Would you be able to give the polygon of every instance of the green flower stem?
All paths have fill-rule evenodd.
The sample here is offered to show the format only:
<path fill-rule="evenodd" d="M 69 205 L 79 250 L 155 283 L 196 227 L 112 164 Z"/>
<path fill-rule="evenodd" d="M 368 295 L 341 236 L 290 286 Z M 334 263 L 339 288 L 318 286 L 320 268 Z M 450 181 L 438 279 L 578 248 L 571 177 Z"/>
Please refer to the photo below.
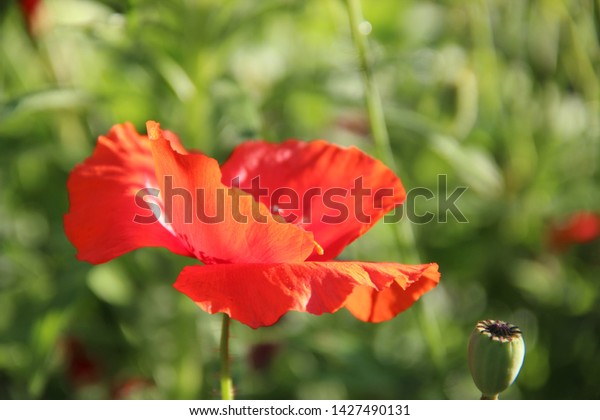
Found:
<path fill-rule="evenodd" d="M 489 396 L 482 394 L 480 400 L 498 400 L 499 395 L 497 394 Z"/>
<path fill-rule="evenodd" d="M 347 7 L 351 32 L 354 45 L 357 52 L 364 88 L 365 99 L 373 141 L 375 145 L 377 157 L 396 173 L 402 179 L 406 179 L 402 169 L 395 160 L 391 147 L 381 99 L 375 80 L 368 53 L 368 42 L 365 34 L 361 33 L 359 25 L 363 22 L 362 10 L 360 0 L 345 0 Z M 436 367 L 441 380 L 444 376 L 443 367 L 445 353 L 437 321 L 432 311 L 428 311 L 423 301 L 417 308 L 418 319 L 423 331 L 432 360 Z M 419 264 L 421 260 L 417 247 L 415 235 L 407 217 L 403 217 L 400 221 L 389 225 L 392 230 L 401 261 L 407 264 Z"/>
<path fill-rule="evenodd" d="M 397 169 L 392 153 L 389 141 L 389 136 L 384 117 L 383 108 L 378 89 L 374 81 L 373 73 L 368 58 L 368 46 L 366 36 L 360 32 L 359 25 L 363 20 L 360 0 L 346 0 L 352 37 L 358 56 L 360 68 L 362 72 L 366 103 L 369 120 L 374 142 L 380 159 L 393 170 Z"/>
<path fill-rule="evenodd" d="M 222 400 L 234 400 L 233 382 L 232 384 L 229 350 L 229 340 L 230 318 L 227 314 L 223 314 L 221 334 L 220 347 L 221 375 L 220 373 L 221 397 Z"/>
<path fill-rule="evenodd" d="M 379 92 L 376 85 L 368 54 L 368 45 L 366 36 L 360 31 L 359 26 L 363 20 L 360 0 L 346 0 L 352 37 L 358 56 L 364 87 L 366 104 L 372 136 L 376 151 L 377 157 L 402 178 L 404 178 L 401 169 L 395 160 L 390 144 L 388 131 L 384 116 L 383 107 Z M 404 216 L 399 223 L 391 224 L 397 245 L 402 257 L 403 262 L 416 264 L 421 261 L 417 250 L 415 237 L 411 226 Z"/>

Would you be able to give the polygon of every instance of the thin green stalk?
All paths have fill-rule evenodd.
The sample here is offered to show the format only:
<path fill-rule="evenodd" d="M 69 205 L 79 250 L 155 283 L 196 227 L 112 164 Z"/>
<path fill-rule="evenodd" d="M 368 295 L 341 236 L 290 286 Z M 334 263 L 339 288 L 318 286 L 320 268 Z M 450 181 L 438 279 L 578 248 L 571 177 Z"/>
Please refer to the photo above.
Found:
<path fill-rule="evenodd" d="M 360 4 L 360 0 L 346 0 L 352 36 L 358 55 L 359 63 L 363 79 L 363 83 L 365 91 L 365 97 L 370 126 L 374 142 L 380 159 L 393 170 L 397 169 L 390 145 L 388 132 L 384 117 L 383 108 L 378 89 L 374 81 L 373 74 L 368 56 L 368 46 L 366 36 L 360 31 L 359 26 L 363 20 L 361 8 Z"/>
<path fill-rule="evenodd" d="M 221 375 L 220 373 L 221 397 L 222 400 L 233 400 L 234 398 L 233 384 L 231 376 L 231 372 L 229 352 L 229 340 L 230 318 L 227 314 L 223 314 L 221 334 L 220 347 Z"/>
<path fill-rule="evenodd" d="M 345 0 L 347 6 L 350 26 L 353 40 L 358 56 L 365 93 L 365 99 L 372 135 L 376 150 L 377 157 L 401 177 L 407 179 L 403 175 L 401 166 L 396 163 L 391 147 L 381 99 L 374 77 L 368 54 L 368 43 L 365 35 L 360 31 L 359 26 L 363 20 L 360 0 Z M 444 376 L 442 362 L 444 358 L 443 346 L 440 346 L 440 335 L 434 315 L 425 308 L 423 301 L 417 308 L 419 315 L 419 320 L 433 361 L 441 380 Z M 421 262 L 414 233 L 407 217 L 403 217 L 399 222 L 390 225 L 403 263 L 417 264 Z"/>
<path fill-rule="evenodd" d="M 372 136 L 375 145 L 377 157 L 402 178 L 401 169 L 395 160 L 391 149 L 387 127 L 385 120 L 381 98 L 375 82 L 371 65 L 368 54 L 368 45 L 366 37 L 359 29 L 359 25 L 363 20 L 360 0 L 345 0 L 347 5 L 350 26 L 353 40 L 358 56 L 364 87 L 366 104 Z M 391 224 L 396 242 L 403 261 L 407 263 L 418 263 L 420 259 L 413 230 L 405 216 L 399 223 Z"/>

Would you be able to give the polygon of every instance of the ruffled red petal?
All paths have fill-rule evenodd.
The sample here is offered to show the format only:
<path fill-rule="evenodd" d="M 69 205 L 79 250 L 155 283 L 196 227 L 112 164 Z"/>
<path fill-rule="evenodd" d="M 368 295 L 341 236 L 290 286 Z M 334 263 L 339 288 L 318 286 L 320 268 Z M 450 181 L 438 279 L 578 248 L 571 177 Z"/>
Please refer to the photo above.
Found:
<path fill-rule="evenodd" d="M 253 328 L 272 325 L 288 311 L 299 311 L 315 314 L 332 313 L 344 306 L 355 290 L 383 290 L 388 287 L 405 287 L 409 290 L 417 285 L 419 281 L 435 277 L 436 270 L 433 265 L 413 267 L 390 263 L 338 262 L 306 262 L 291 264 L 225 264 L 202 266 L 190 266 L 183 269 L 175 284 L 175 288 L 189 297 L 208 313 L 225 312 L 233 318 Z"/>
<path fill-rule="evenodd" d="M 202 154 L 191 154 L 183 155 L 174 151 L 169 142 L 165 140 L 157 123 L 148 122 L 148 131 L 155 163 L 156 175 L 158 180 L 165 209 L 165 219 L 180 240 L 184 242 L 197 258 L 208 264 L 217 263 L 251 263 L 300 262 L 305 260 L 311 253 L 315 246 L 313 234 L 290 224 L 275 219 L 265 206 L 255 201 L 252 196 L 234 188 L 227 188 L 221 181 L 222 174 L 216 161 Z"/>
<path fill-rule="evenodd" d="M 356 287 L 345 303 L 345 307 L 359 320 L 367 322 L 382 322 L 390 319 L 407 309 L 425 293 L 435 287 L 439 283 L 440 276 L 437 263 L 409 266 L 399 266 L 400 274 L 390 286 L 379 291 L 366 287 Z"/>
<path fill-rule="evenodd" d="M 78 251 L 78 258 L 95 264 L 105 262 L 138 248 L 148 246 L 162 246 L 177 254 L 191 255 L 185 246 L 153 216 L 152 207 L 142 197 L 148 188 L 157 188 L 152 155 L 147 137 L 138 134 L 133 126 L 129 123 L 114 126 L 106 136 L 101 136 L 91 157 L 75 168 L 69 177 L 67 185 L 70 202 L 69 213 L 65 215 L 64 224 L 66 235 Z M 184 151 L 176 137 L 171 132 L 168 136 L 173 148 Z"/>
<path fill-rule="evenodd" d="M 315 239 L 324 249 L 323 255 L 312 253 L 310 260 L 324 261 L 333 259 L 351 242 L 371 228 L 382 216 L 405 199 L 405 191 L 400 181 L 391 170 L 379 161 L 367 155 L 355 147 L 343 148 L 320 140 L 309 142 L 289 140 L 279 144 L 270 144 L 263 141 L 246 142 L 237 147 L 222 167 L 223 181 L 226 185 L 238 186 L 249 193 L 290 222 L 301 226 L 305 229 L 314 233 Z"/>

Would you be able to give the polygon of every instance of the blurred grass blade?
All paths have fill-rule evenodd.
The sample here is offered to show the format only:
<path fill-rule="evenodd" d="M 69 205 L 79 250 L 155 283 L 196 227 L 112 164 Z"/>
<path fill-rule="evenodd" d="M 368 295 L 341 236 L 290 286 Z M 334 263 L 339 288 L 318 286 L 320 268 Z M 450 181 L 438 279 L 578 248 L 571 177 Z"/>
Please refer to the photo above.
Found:
<path fill-rule="evenodd" d="M 178 63 L 171 59 L 163 56 L 157 62 L 157 68 L 162 76 L 172 89 L 181 102 L 185 102 L 194 97 L 197 93 L 195 86 L 183 68 Z"/>
<path fill-rule="evenodd" d="M 0 123 L 19 116 L 42 112 L 46 112 L 66 110 L 75 110 L 89 107 L 93 101 L 90 95 L 82 91 L 75 89 L 49 89 L 25 94 L 14 99 L 0 106 Z"/>
<path fill-rule="evenodd" d="M 500 170 L 489 154 L 482 150 L 471 146 L 461 145 L 452 137 L 440 135 L 435 135 L 430 138 L 430 144 L 433 150 L 448 162 L 452 166 L 456 173 L 461 179 L 465 183 L 480 195 L 490 198 L 499 196 L 504 189 L 504 183 Z"/>

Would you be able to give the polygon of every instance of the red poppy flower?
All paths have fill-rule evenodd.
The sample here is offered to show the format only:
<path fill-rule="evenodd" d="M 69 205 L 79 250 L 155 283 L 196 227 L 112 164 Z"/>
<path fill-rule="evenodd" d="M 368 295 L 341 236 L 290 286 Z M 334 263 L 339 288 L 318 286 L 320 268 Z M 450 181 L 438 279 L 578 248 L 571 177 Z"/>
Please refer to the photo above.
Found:
<path fill-rule="evenodd" d="M 566 222 L 560 225 L 553 226 L 550 233 L 550 242 L 552 247 L 557 250 L 564 250 L 573 244 L 584 243 L 592 241 L 600 236 L 600 216 L 594 213 L 585 211 L 573 213 Z"/>
<path fill-rule="evenodd" d="M 115 125 L 107 136 L 100 137 L 93 155 L 74 169 L 68 181 L 70 209 L 65 218 L 66 234 L 78 251 L 78 258 L 95 264 L 102 263 L 143 246 L 163 246 L 175 253 L 197 258 L 205 264 L 184 267 L 174 286 L 209 313 L 223 312 L 254 328 L 271 325 L 290 310 L 319 314 L 335 312 L 344 306 L 360 320 L 377 322 L 389 319 L 406 309 L 440 280 L 436 263 L 411 266 L 394 263 L 349 262 L 333 261 L 348 244 L 364 233 L 387 212 L 405 199 L 405 191 L 399 179 L 386 166 L 355 148 L 343 148 L 320 140 L 309 142 L 290 140 L 280 144 L 252 141 L 238 146 L 223 166 L 203 154 L 186 152 L 175 135 L 160 129 L 156 122 L 147 122 L 148 137 L 138 134 L 131 124 Z"/>

